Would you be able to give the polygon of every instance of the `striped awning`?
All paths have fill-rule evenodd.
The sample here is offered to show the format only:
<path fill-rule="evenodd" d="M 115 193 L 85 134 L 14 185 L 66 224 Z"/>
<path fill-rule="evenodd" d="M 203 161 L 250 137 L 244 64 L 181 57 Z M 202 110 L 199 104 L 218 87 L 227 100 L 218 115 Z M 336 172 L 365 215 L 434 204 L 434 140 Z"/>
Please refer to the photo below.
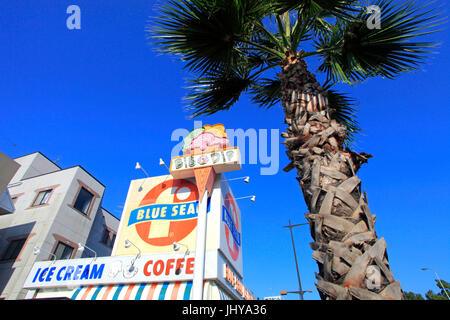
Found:
<path fill-rule="evenodd" d="M 91 286 L 81 287 L 75 290 L 71 298 L 74 300 L 189 300 L 192 285 L 192 281 L 187 282 L 174 282 L 152 283 L 131 284 L 107 285 Z"/>
<path fill-rule="evenodd" d="M 131 284 L 106 285 L 92 286 L 86 286 L 75 289 L 71 298 L 73 300 L 189 300 L 192 287 L 192 281 L 186 281 L 182 282 L 143 283 Z M 212 281 L 205 281 L 204 286 L 204 298 L 210 300 L 230 300 L 231 298 L 225 293 Z"/>

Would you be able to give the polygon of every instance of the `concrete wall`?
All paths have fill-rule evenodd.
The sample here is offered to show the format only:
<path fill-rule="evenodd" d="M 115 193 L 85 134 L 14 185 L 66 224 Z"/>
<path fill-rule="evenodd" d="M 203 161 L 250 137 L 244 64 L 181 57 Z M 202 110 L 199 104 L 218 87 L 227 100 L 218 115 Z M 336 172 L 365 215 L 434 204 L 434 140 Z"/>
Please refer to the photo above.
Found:
<path fill-rule="evenodd" d="M 117 232 L 118 221 L 111 220 L 110 214 L 101 207 L 102 199 L 106 187 L 80 166 L 62 170 L 40 153 L 36 153 L 16 159 L 21 166 L 13 179 L 15 183 L 10 185 L 9 191 L 12 197 L 17 197 L 15 204 L 16 209 L 13 214 L 0 216 L 0 258 L 1 260 L 11 240 L 22 238 L 27 239 L 18 257 L 13 261 L 0 260 L 0 297 L 7 299 L 21 299 L 25 297 L 26 291 L 21 288 L 35 261 L 50 260 L 58 242 L 61 241 L 74 248 L 72 258 L 78 258 L 85 254 L 78 250 L 78 243 L 84 244 L 97 251 L 98 255 L 110 255 L 111 249 L 98 243 L 103 233 L 103 229 L 105 225 Z M 95 196 L 86 215 L 72 207 L 82 186 Z M 53 189 L 46 204 L 39 206 L 32 206 L 37 194 L 46 189 Z M 38 255 L 33 254 L 34 246 L 41 249 Z"/>
<path fill-rule="evenodd" d="M 10 182 L 12 178 L 16 173 L 20 166 L 20 164 L 16 162 L 12 159 L 0 151 L 0 194 L 4 192 L 5 189 Z"/>
<path fill-rule="evenodd" d="M 78 248 L 78 243 L 86 244 L 89 233 L 92 227 L 98 211 L 101 207 L 101 202 L 105 187 L 80 167 L 76 167 L 74 170 L 71 183 L 66 193 L 61 206 L 55 218 L 45 241 L 45 245 L 50 247 L 49 250 L 53 251 L 58 241 L 64 240 L 68 244 L 73 247 Z M 84 214 L 73 207 L 79 191 L 82 186 L 95 195 L 88 214 Z M 81 252 L 77 252 L 73 258 L 77 258 L 81 256 Z"/>
<path fill-rule="evenodd" d="M 48 174 L 41 175 L 37 177 L 22 180 L 20 184 L 10 188 L 10 192 L 13 197 L 17 196 L 16 205 L 16 211 L 12 214 L 0 217 L 0 257 L 2 257 L 10 241 L 14 238 L 27 237 L 27 241 L 22 250 L 18 258 L 14 261 L 0 261 L 0 281 L 3 285 L 1 296 L 9 299 L 21 298 L 20 294 L 22 290 L 21 286 L 32 265 L 36 261 L 49 259 L 54 243 L 49 237 L 50 230 L 60 210 L 65 204 L 65 196 L 72 187 L 74 175 L 76 174 L 77 168 L 67 170 L 63 170 Z M 36 207 L 31 207 L 39 191 L 47 188 L 53 188 L 53 191 L 48 200 L 47 204 Z M 36 245 L 42 249 L 38 256 L 33 255 L 33 249 Z M 5 274 L 9 273 L 7 269 L 12 269 L 12 276 L 7 280 Z"/>
<path fill-rule="evenodd" d="M 117 232 L 119 223 L 119 220 L 110 214 L 106 209 L 100 208 L 97 213 L 94 223 L 91 229 L 87 240 L 86 245 L 97 253 L 97 256 L 110 256 L 112 249 L 112 243 L 109 245 L 103 243 L 102 240 L 105 230 L 108 230 L 111 241 Z M 88 257 L 93 256 L 93 253 L 87 250 L 83 253 L 82 257 Z"/>
<path fill-rule="evenodd" d="M 13 159 L 21 166 L 12 179 L 10 183 L 18 182 L 23 179 L 29 178 L 48 173 L 53 172 L 60 170 L 60 168 L 50 160 L 41 153 L 37 152 L 21 157 Z"/>

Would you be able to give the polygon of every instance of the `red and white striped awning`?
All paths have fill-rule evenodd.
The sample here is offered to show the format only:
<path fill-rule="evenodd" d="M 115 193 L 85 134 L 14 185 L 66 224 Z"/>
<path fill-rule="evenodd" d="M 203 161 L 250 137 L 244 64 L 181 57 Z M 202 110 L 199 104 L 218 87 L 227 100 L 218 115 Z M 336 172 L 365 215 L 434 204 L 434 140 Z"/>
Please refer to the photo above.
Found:
<path fill-rule="evenodd" d="M 189 300 L 192 287 L 192 281 L 186 281 L 182 282 L 143 283 L 131 284 L 102 285 L 94 286 L 86 286 L 75 289 L 71 297 L 72 300 Z M 204 299 L 211 300 L 232 300 L 229 296 L 212 281 L 205 281 L 204 286 Z"/>

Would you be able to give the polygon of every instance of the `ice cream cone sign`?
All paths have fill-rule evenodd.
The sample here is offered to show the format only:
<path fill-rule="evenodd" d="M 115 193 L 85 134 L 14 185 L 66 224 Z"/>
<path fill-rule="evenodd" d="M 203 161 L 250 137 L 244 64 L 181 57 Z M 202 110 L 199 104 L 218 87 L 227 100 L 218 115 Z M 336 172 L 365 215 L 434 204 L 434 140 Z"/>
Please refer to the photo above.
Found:
<path fill-rule="evenodd" d="M 238 148 L 231 147 L 223 124 L 217 124 L 213 125 L 206 125 L 194 129 L 184 138 L 182 151 L 184 156 L 175 157 L 171 159 L 171 164 L 169 170 L 174 179 L 182 179 L 195 177 L 199 197 L 198 208 L 197 229 L 195 249 L 195 265 L 193 279 L 191 298 L 193 300 L 202 300 L 203 294 L 203 283 L 204 279 L 206 247 L 208 198 L 212 191 L 215 180 L 216 173 L 221 173 L 241 169 L 240 154 Z"/>
<path fill-rule="evenodd" d="M 231 147 L 223 124 L 217 124 L 213 125 L 206 125 L 194 129 L 184 138 L 182 150 L 184 155 L 172 158 L 169 170 L 174 178 L 179 179 L 195 177 L 201 200 L 206 189 L 210 194 L 213 185 L 216 173 L 222 173 L 241 169 L 240 154 L 238 147 Z"/>
<path fill-rule="evenodd" d="M 199 193 L 199 201 L 202 201 L 203 196 L 205 193 L 205 189 L 210 195 L 211 193 L 215 178 L 215 172 L 213 167 L 211 166 L 207 166 L 209 167 L 198 168 L 194 169 L 194 173 L 197 186 Z"/>

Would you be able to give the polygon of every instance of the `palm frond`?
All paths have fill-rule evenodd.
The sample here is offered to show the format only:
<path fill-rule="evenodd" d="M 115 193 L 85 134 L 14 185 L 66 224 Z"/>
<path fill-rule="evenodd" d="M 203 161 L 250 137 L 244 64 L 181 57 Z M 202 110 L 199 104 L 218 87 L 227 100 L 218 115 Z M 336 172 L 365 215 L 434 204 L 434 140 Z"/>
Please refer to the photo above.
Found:
<path fill-rule="evenodd" d="M 161 52 L 179 55 L 186 63 L 184 67 L 191 71 L 203 73 L 220 66 L 233 65 L 241 56 L 246 54 L 248 45 L 260 20 L 267 15 L 271 7 L 262 0 L 231 1 L 223 0 L 169 0 L 160 8 L 160 15 L 152 20 L 152 25 L 148 29 L 151 38 Z"/>
<path fill-rule="evenodd" d="M 298 9 L 298 20 L 301 21 L 304 25 L 308 25 L 308 28 L 312 31 L 312 35 L 314 38 L 325 33 L 330 32 L 331 28 L 331 23 L 327 20 L 333 16 L 329 12 L 322 10 L 310 10 Z"/>
<path fill-rule="evenodd" d="M 350 15 L 355 9 L 352 5 L 358 0 L 273 0 L 274 6 L 277 10 L 279 14 L 288 11 L 292 10 L 296 10 L 311 13 L 307 15 L 316 14 L 321 11 L 326 12 L 329 14 L 342 18 L 351 17 Z"/>
<path fill-rule="evenodd" d="M 216 68 L 199 77 L 188 81 L 189 85 L 187 86 L 188 92 L 185 98 L 188 104 L 186 108 L 194 118 L 203 115 L 210 115 L 220 111 L 227 110 L 235 103 L 237 102 L 242 93 L 246 92 L 253 80 L 249 75 L 248 71 L 238 70 L 231 70 L 227 68 Z"/>
<path fill-rule="evenodd" d="M 435 27 L 442 23 L 439 14 L 427 4 L 418 6 L 411 1 L 401 3 L 390 0 L 379 0 L 374 3 L 381 9 L 381 29 L 369 29 L 367 25 L 370 15 L 364 7 L 353 20 L 341 20 L 333 26 L 331 32 L 320 37 L 315 44 L 319 55 L 322 60 L 319 70 L 327 73 L 329 79 L 336 82 L 354 83 L 365 79 L 369 77 L 380 76 L 387 78 L 394 78 L 405 72 L 419 69 L 425 58 L 437 44 L 430 42 L 415 41 L 418 37 L 436 32 Z"/>
<path fill-rule="evenodd" d="M 357 101 L 346 94 L 331 88 L 330 84 L 323 84 L 328 101 L 328 107 L 330 111 L 330 118 L 347 127 L 347 134 L 344 141 L 345 146 L 349 146 L 355 142 L 357 135 L 361 133 L 361 129 L 357 120 Z M 276 79 L 262 79 L 251 83 L 250 93 L 252 96 L 252 101 L 261 107 L 269 108 L 281 102 L 281 80 L 274 78 Z"/>
<path fill-rule="evenodd" d="M 252 101 L 260 107 L 265 108 L 269 108 L 281 102 L 281 81 L 278 79 L 269 79 L 265 78 L 254 82 L 251 86 L 250 93 L 252 97 Z"/>
<path fill-rule="evenodd" d="M 328 104 L 331 111 L 330 118 L 335 120 L 339 123 L 345 125 L 347 128 L 347 134 L 344 141 L 345 145 L 349 146 L 356 141 L 356 136 L 361 133 L 361 129 L 357 120 L 356 113 L 357 115 L 357 101 L 354 99 L 343 93 L 341 93 L 333 89 L 329 88 L 327 91 Z"/>

